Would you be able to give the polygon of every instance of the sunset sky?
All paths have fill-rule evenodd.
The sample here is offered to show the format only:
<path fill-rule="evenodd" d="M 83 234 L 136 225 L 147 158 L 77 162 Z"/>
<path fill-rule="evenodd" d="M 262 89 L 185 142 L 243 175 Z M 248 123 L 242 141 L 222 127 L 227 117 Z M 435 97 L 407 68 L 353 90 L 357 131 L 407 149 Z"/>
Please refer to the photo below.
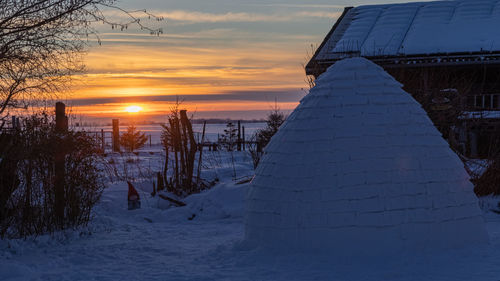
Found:
<path fill-rule="evenodd" d="M 160 121 L 178 97 L 195 118 L 230 118 L 247 119 L 262 118 L 273 106 L 276 99 L 281 109 L 286 111 L 294 108 L 305 94 L 308 88 L 303 67 L 311 53 L 311 45 L 319 45 L 346 6 L 380 3 L 393 3 L 402 1 L 364 1 L 322 0 L 309 1 L 289 0 L 209 0 L 157 0 L 127 1 L 118 2 L 120 6 L 130 10 L 145 9 L 154 14 L 165 18 L 164 22 L 142 20 L 147 26 L 164 28 L 164 34 L 157 37 L 135 27 L 119 32 L 106 25 L 98 26 L 103 45 L 93 44 L 85 58 L 88 73 L 78 78 L 72 94 L 67 97 L 74 113 L 104 120 L 117 116 L 126 116 L 125 107 L 132 105 L 141 106 L 140 114 L 144 118 Z M 118 20 L 125 15 L 114 11 L 105 11 L 109 17 Z"/>

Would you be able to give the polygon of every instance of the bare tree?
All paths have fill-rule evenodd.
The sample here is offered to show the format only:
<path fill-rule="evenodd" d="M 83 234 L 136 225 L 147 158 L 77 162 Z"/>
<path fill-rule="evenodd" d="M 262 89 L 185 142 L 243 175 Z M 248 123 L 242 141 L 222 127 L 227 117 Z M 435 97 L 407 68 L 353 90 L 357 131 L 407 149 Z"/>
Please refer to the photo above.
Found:
<path fill-rule="evenodd" d="M 172 107 L 168 118 L 168 123 L 162 125 L 163 131 L 161 137 L 165 152 L 165 159 L 163 169 L 163 175 L 158 174 L 158 190 L 162 189 L 164 183 L 167 190 L 180 196 L 184 196 L 199 192 L 209 186 L 199 178 L 199 171 L 197 178 L 193 181 L 193 177 L 195 169 L 196 153 L 198 150 L 198 144 L 195 139 L 191 121 L 187 114 L 187 110 L 178 109 L 181 103 L 178 98 L 176 102 Z M 201 157 L 197 165 L 201 165 Z"/>
<path fill-rule="evenodd" d="M 101 22 L 115 28 L 123 30 L 134 24 L 154 35 L 162 34 L 162 30 L 149 28 L 141 23 L 138 13 L 157 20 L 164 20 L 148 13 L 144 10 L 134 11 L 127 11 L 115 5 L 115 0 L 0 0 L 0 124 L 8 115 L 8 108 L 26 108 L 33 99 L 41 99 L 62 91 L 67 87 L 72 75 L 84 71 L 82 57 L 89 41 L 90 35 L 95 37 L 100 41 L 95 23 Z M 125 14 L 127 19 L 123 22 L 114 22 L 107 19 L 103 11 L 107 9 L 116 9 Z"/>
<path fill-rule="evenodd" d="M 306 66 L 307 68 L 307 62 L 311 61 L 315 54 L 319 46 L 312 44 L 310 46 L 310 49 L 306 50 L 305 62 L 303 63 L 302 64 L 302 68 L 307 72 Z M 309 88 L 306 92 L 303 88 L 307 95 L 309 92 L 309 90 L 313 88 L 316 84 L 316 80 L 314 76 L 312 75 L 306 75 L 306 77 L 304 81 L 306 82 Z"/>

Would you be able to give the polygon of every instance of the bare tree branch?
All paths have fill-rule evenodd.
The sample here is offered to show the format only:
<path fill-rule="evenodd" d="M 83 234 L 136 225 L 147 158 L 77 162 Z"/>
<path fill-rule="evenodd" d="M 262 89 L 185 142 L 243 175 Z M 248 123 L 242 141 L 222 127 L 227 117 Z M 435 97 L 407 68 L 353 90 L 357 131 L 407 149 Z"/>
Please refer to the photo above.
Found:
<path fill-rule="evenodd" d="M 143 10 L 128 11 L 115 5 L 116 0 L 0 0 L 0 116 L 7 114 L 7 109 L 27 105 L 35 99 L 43 98 L 65 90 L 71 81 L 72 75 L 84 72 L 83 55 L 88 45 L 88 36 L 96 36 L 100 45 L 100 39 L 95 28 L 95 23 L 102 22 L 114 28 L 127 29 L 129 25 L 135 25 L 155 35 L 159 35 L 163 33 L 162 29 L 153 29 L 141 23 L 138 13 L 158 21 L 164 20 Z M 124 22 L 115 22 L 106 18 L 102 9 L 115 9 L 126 15 L 128 20 Z"/>

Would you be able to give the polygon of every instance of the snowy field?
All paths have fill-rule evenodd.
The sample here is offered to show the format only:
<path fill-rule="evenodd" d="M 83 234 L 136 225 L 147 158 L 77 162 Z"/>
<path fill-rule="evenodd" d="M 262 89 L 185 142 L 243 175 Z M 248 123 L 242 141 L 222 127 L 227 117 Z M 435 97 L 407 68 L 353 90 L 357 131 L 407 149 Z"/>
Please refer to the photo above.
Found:
<path fill-rule="evenodd" d="M 150 125 L 136 125 L 136 129 L 144 133 L 149 137 L 151 135 L 152 144 L 156 145 L 161 143 L 161 134 L 163 130 L 162 126 L 158 124 L 152 124 Z M 226 124 L 207 124 L 205 130 L 205 141 L 216 142 L 218 138 L 218 136 L 224 134 L 224 130 L 227 129 Z M 108 146 L 111 146 L 111 138 L 112 126 L 97 126 L 93 127 L 75 127 L 74 130 L 84 130 L 88 132 L 95 132 L 100 133 L 101 129 L 106 132 L 106 142 Z M 259 129 L 264 128 L 266 124 L 263 122 L 256 122 L 254 123 L 241 123 L 241 127 L 245 127 L 245 134 L 244 136 L 246 140 L 250 140 L 251 136 Z M 203 124 L 192 124 L 196 140 L 201 140 L 203 128 Z M 120 133 L 123 133 L 127 131 L 127 125 L 120 125 Z M 237 130 L 237 122 L 233 122 L 236 128 Z"/>
<path fill-rule="evenodd" d="M 168 208 L 165 202 L 149 195 L 152 184 L 145 176 L 158 169 L 162 157 L 159 146 L 155 151 L 141 152 L 138 156 L 113 154 L 107 155 L 107 161 L 113 160 L 116 169 L 107 186 L 100 203 L 95 209 L 94 219 L 88 227 L 21 240 L 0 240 L 0 280 L 234 280 L 500 280 L 500 215 L 486 210 L 497 207 L 493 197 L 482 201 L 484 214 L 491 240 L 490 245 L 478 248 L 457 249 L 443 252 L 409 253 L 396 257 L 381 257 L 366 248 L 366 254 L 371 258 L 340 257 L 323 253 L 303 253 L 271 252 L 264 249 L 250 247 L 244 243 L 244 197 L 249 183 L 238 184 L 253 175 L 252 160 L 246 152 L 234 152 L 232 158 L 229 152 L 205 152 L 203 177 L 208 179 L 219 178 L 220 182 L 211 190 L 184 199 L 188 206 Z M 142 209 L 127 211 L 127 184 L 119 179 L 125 175 L 134 179 L 142 197 Z"/>

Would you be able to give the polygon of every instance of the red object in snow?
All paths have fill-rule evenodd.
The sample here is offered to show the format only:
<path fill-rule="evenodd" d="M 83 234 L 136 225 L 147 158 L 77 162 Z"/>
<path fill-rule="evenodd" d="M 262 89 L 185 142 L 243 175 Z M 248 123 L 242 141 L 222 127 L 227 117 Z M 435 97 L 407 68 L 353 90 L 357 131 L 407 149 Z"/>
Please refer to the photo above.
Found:
<path fill-rule="evenodd" d="M 128 200 L 133 201 L 139 200 L 140 199 L 139 195 L 137 191 L 132 184 L 128 181 L 127 182 L 129 188 L 128 191 Z"/>

